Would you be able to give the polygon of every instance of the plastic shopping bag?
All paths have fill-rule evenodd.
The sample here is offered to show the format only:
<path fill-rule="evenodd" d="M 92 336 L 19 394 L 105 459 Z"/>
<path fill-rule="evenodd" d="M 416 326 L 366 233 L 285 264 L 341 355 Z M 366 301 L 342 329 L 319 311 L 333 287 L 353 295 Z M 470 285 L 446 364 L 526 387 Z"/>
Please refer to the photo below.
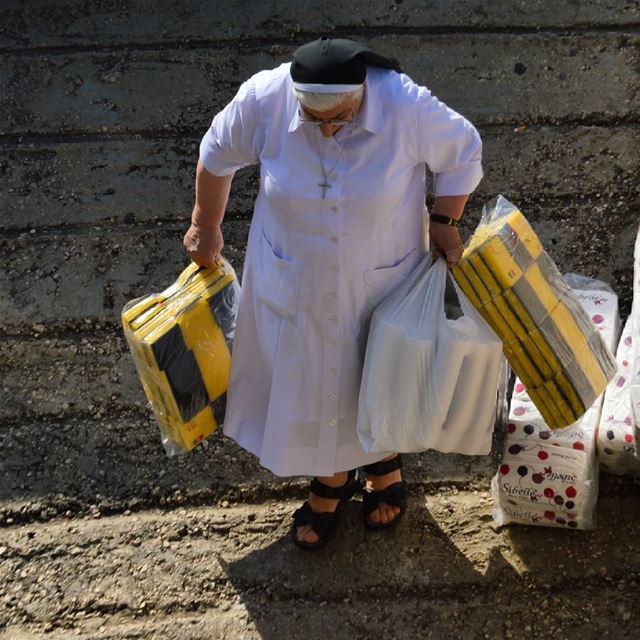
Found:
<path fill-rule="evenodd" d="M 487 454 L 490 450 L 502 353 L 501 342 L 456 286 L 463 315 L 453 321 L 445 315 L 444 298 L 447 275 L 446 263 L 441 258 L 432 265 L 428 255 L 416 268 L 405 282 L 378 307 L 373 315 L 367 346 L 359 399 L 358 432 L 363 447 L 368 451 L 414 452 L 429 449 L 474 455 Z"/>
<path fill-rule="evenodd" d="M 222 424 L 226 403 L 226 393 L 230 369 L 231 348 L 235 330 L 240 290 L 234 270 L 228 262 L 222 259 L 209 269 L 192 263 L 183 271 L 174 284 L 162 292 L 149 295 L 129 302 L 122 311 L 123 327 L 141 383 L 159 425 L 163 445 L 168 456 L 188 452 Z"/>

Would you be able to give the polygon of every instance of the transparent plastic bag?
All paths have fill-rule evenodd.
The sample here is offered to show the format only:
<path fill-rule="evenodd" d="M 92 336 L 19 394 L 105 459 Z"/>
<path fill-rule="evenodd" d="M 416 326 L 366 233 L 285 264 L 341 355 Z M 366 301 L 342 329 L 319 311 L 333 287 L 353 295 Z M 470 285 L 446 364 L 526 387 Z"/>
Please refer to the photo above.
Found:
<path fill-rule="evenodd" d="M 615 360 L 588 316 L 520 211 L 501 195 L 484 206 L 481 222 L 467 243 L 462 258 L 452 272 L 457 282 L 475 307 L 503 341 L 505 354 L 510 364 L 525 385 L 532 400 L 551 428 L 562 428 L 573 423 L 585 413 L 603 391 L 616 370 Z"/>
<path fill-rule="evenodd" d="M 125 305 L 121 315 L 125 335 L 142 385 L 158 423 L 165 451 L 169 456 L 188 452 L 223 423 L 230 367 L 231 349 L 235 330 L 240 290 L 234 270 L 226 260 L 222 259 L 209 269 L 192 263 L 181 273 L 175 283 L 161 293 L 156 293 L 133 300 Z"/>
<path fill-rule="evenodd" d="M 630 395 L 631 405 L 634 427 L 634 437 L 637 442 L 640 438 L 640 226 L 637 233 L 634 251 L 634 267 L 633 298 L 631 314 L 631 326 L 635 357 L 633 363 L 632 378 L 630 388 Z M 638 454 L 638 448 L 636 443 L 636 454 Z"/>
<path fill-rule="evenodd" d="M 461 292 L 457 291 L 463 315 L 454 319 L 447 318 L 445 311 L 446 263 L 441 259 L 430 265 L 431 257 L 427 256 L 402 285 L 374 311 L 368 340 L 359 399 L 358 430 L 362 446 L 369 451 L 389 451 L 412 452 L 430 449 L 468 454 L 487 454 L 490 450 L 502 353 L 501 342 L 472 307 Z"/>
<path fill-rule="evenodd" d="M 603 408 L 598 429 L 597 441 L 601 467 L 610 473 L 640 475 L 640 460 L 637 456 L 637 441 L 632 398 L 633 369 L 640 355 L 637 343 L 632 334 L 633 318 L 629 318 L 625 324 L 617 350 L 618 372 L 605 391 Z"/>

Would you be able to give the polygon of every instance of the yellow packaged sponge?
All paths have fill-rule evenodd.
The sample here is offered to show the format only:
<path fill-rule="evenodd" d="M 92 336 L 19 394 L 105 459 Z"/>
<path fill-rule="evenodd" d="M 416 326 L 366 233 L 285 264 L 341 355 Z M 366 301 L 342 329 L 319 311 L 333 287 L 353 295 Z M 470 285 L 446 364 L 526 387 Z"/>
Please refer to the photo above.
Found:
<path fill-rule="evenodd" d="M 210 434 L 222 423 L 230 368 L 231 347 L 234 333 L 240 290 L 234 270 L 225 260 L 219 260 L 213 268 L 199 267 L 192 263 L 180 275 L 174 284 L 161 293 L 152 294 L 129 302 L 122 311 L 123 328 L 144 390 L 158 422 L 166 451 L 170 455 L 189 451 Z"/>
<path fill-rule="evenodd" d="M 561 428 L 578 420 L 604 390 L 616 369 L 615 360 L 588 316 L 548 255 L 522 213 L 501 195 L 484 208 L 482 221 L 467 244 L 460 262 L 453 270 L 454 277 L 469 299 L 503 341 L 505 354 L 547 423 L 551 428 Z"/>

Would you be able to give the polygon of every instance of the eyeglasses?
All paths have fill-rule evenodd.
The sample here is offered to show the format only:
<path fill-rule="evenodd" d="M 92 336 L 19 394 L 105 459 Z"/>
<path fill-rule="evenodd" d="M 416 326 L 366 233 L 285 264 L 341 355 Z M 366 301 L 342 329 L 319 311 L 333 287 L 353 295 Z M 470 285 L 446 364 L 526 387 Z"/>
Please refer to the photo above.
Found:
<path fill-rule="evenodd" d="M 344 126 L 343 125 L 351 124 L 352 120 L 350 118 L 349 120 L 343 119 L 328 119 L 326 120 L 314 118 L 305 113 L 300 107 L 298 111 L 301 122 L 308 124 L 319 125 Z"/>

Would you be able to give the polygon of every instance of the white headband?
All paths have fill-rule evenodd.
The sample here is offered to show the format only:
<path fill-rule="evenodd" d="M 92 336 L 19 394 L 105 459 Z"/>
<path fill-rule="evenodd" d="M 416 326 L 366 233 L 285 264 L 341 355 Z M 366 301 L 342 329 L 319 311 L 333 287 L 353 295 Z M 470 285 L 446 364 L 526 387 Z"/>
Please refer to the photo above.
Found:
<path fill-rule="evenodd" d="M 303 91 L 323 94 L 328 93 L 344 93 L 356 91 L 361 88 L 364 84 L 317 84 L 293 82 L 293 87 L 298 90 Z"/>

